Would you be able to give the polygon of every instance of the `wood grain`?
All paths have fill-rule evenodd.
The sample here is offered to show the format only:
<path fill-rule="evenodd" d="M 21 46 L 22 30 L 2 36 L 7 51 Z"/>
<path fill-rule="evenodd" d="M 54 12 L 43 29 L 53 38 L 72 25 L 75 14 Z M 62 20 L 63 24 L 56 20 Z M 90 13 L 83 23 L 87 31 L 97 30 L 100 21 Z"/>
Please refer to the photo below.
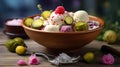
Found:
<path fill-rule="evenodd" d="M 97 67 L 95 66 L 100 67 L 119 67 L 120 65 L 120 59 L 119 57 L 115 57 L 115 59 L 118 59 L 118 61 L 114 61 L 116 62 L 112 65 L 106 65 L 102 64 L 100 58 L 101 60 L 102 54 L 100 53 L 100 49 L 102 45 L 108 45 L 107 43 L 94 40 L 95 41 L 93 41 L 84 47 L 80 50 L 74 51 L 76 52 L 72 52 L 69 54 L 74 55 L 81 55 L 81 56 L 85 53 L 89 51 L 93 51 L 95 53 L 96 57 L 96 62 L 92 63 L 93 64 L 88 64 L 82 61 L 79 62 L 75 64 L 63 65 L 60 66 L 65 67 L 67 66 L 68 67 Z M 15 53 L 12 53 L 7 50 L 5 46 L 5 42 L 9 39 L 2 33 L 0 33 L 1 37 L 0 35 L 0 67 L 20 67 L 17 65 L 16 64 L 19 59 L 23 59 L 27 58 L 28 60 L 29 55 L 25 56 L 20 56 Z M 37 52 L 42 52 L 52 54 L 56 55 L 54 54 L 56 53 L 46 50 L 46 48 L 40 45 L 34 41 L 29 39 L 27 40 L 25 40 L 25 42 L 27 45 L 28 46 L 27 51 L 30 52 L 34 52 L 32 51 Z M 28 65 L 31 67 L 57 67 L 54 65 L 50 64 L 47 60 L 42 57 L 37 57 L 41 60 L 41 64 L 37 65 Z M 111 46 L 118 50 L 120 50 L 120 45 L 118 44 L 114 45 L 116 44 L 112 45 Z M 26 65 L 25 67 L 27 67 Z"/>

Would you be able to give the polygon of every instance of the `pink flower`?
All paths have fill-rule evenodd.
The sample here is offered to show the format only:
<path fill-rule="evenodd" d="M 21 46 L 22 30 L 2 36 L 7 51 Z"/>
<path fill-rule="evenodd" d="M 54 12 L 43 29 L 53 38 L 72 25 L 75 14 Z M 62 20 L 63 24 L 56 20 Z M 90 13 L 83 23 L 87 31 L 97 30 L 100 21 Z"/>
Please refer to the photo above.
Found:
<path fill-rule="evenodd" d="M 114 58 L 111 54 L 107 54 L 102 57 L 102 62 L 105 64 L 109 64 L 107 65 L 112 64 L 114 63 Z"/>
<path fill-rule="evenodd" d="M 17 65 L 23 66 L 27 65 L 27 62 L 25 60 L 21 59 L 17 62 Z"/>
<path fill-rule="evenodd" d="M 28 64 L 33 65 L 38 65 L 39 64 L 39 60 L 35 54 L 32 54 L 29 58 Z"/>

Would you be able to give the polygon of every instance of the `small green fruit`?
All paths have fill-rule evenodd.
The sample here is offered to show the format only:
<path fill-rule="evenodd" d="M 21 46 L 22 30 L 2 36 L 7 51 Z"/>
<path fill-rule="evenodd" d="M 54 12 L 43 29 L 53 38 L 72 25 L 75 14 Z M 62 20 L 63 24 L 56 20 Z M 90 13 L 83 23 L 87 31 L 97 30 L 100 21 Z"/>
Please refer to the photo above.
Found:
<path fill-rule="evenodd" d="M 19 44 L 23 43 L 24 42 L 22 38 L 18 37 L 17 37 L 12 40 L 14 40 Z"/>
<path fill-rule="evenodd" d="M 25 54 L 27 49 L 23 46 L 17 46 L 15 50 L 15 52 L 19 55 L 24 55 Z"/>
<path fill-rule="evenodd" d="M 42 12 L 41 16 L 45 19 L 47 20 L 47 18 L 49 18 L 51 14 L 52 11 L 51 11 L 46 10 Z"/>
<path fill-rule="evenodd" d="M 16 42 L 15 41 L 11 39 L 12 40 L 8 40 L 5 45 L 10 52 L 15 52 L 15 49 L 15 48 L 17 48 L 12 46 L 16 44 Z"/>
<path fill-rule="evenodd" d="M 113 43 L 116 42 L 117 36 L 116 32 L 112 30 L 108 30 L 104 33 L 103 38 L 103 40 L 109 43 Z"/>
<path fill-rule="evenodd" d="M 16 47 L 18 46 L 22 46 L 27 47 L 22 38 L 18 37 L 16 37 L 16 38 L 8 40 L 5 45 L 7 49 L 11 52 L 15 52 Z"/>
<path fill-rule="evenodd" d="M 25 44 L 23 39 L 19 37 L 17 37 L 13 39 L 16 43 L 18 47 L 18 45 L 23 45 L 21 46 L 27 47 L 26 44 Z"/>
<path fill-rule="evenodd" d="M 66 24 L 71 25 L 72 24 L 74 20 L 73 21 L 73 17 L 69 16 L 66 16 L 64 21 L 65 21 Z"/>
<path fill-rule="evenodd" d="M 32 24 L 32 27 L 36 29 L 40 29 L 41 27 L 42 26 L 43 26 L 44 21 L 41 19 L 37 19 L 39 20 L 34 20 Z"/>
<path fill-rule="evenodd" d="M 85 60 L 88 64 L 89 63 L 93 62 L 95 56 L 93 52 L 88 52 L 83 56 L 84 62 Z"/>
<path fill-rule="evenodd" d="M 31 18 L 26 18 L 24 22 L 26 26 L 31 27 L 31 25 L 34 20 Z"/>
<path fill-rule="evenodd" d="M 79 31 L 88 30 L 88 24 L 85 22 L 76 22 L 74 27 L 75 31 Z"/>

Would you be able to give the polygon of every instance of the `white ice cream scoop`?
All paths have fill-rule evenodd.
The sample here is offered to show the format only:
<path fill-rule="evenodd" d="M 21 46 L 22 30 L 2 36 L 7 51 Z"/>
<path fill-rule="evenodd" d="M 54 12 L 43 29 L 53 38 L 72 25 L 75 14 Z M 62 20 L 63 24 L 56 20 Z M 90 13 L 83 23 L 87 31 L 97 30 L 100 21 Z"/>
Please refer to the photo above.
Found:
<path fill-rule="evenodd" d="M 59 32 L 59 28 L 61 28 L 57 25 L 46 25 L 44 29 L 44 31 L 49 32 Z"/>
<path fill-rule="evenodd" d="M 55 12 L 51 12 L 53 13 L 51 14 L 49 19 L 48 20 L 49 24 L 54 25 L 60 25 L 65 24 L 64 21 L 65 16 L 69 15 L 68 14 L 66 10 L 64 14 L 55 14 Z"/>
<path fill-rule="evenodd" d="M 76 22 L 82 21 L 83 22 L 88 22 L 89 20 L 89 16 L 87 12 L 83 10 L 80 10 L 75 12 L 73 17 Z"/>

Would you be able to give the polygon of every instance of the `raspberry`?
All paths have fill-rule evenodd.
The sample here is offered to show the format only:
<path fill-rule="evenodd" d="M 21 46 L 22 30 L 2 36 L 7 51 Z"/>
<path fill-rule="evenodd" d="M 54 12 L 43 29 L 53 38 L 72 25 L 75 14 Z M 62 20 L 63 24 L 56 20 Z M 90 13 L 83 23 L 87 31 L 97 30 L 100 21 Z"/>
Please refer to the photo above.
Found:
<path fill-rule="evenodd" d="M 59 6 L 55 9 L 55 13 L 58 14 L 64 14 L 65 10 L 63 6 Z"/>

